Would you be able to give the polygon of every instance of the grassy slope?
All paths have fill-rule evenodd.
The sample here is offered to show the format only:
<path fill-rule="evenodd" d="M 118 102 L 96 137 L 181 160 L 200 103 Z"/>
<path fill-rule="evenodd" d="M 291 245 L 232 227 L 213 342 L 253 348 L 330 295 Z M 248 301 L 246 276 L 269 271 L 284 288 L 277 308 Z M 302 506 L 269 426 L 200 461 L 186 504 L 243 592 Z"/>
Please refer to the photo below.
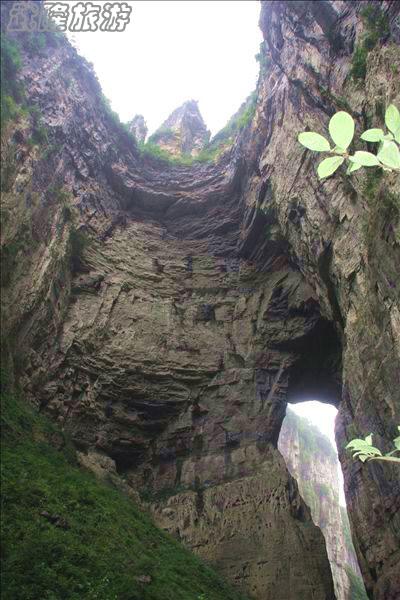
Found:
<path fill-rule="evenodd" d="M 155 527 L 147 515 L 140 511 L 130 499 L 115 489 L 99 482 L 89 473 L 80 469 L 75 463 L 74 452 L 51 423 L 30 409 L 10 393 L 4 393 L 2 400 L 2 600 L 92 600 L 238 600 L 241 596 L 222 581 L 216 573 L 169 536 Z M 151 583 L 139 583 L 137 577 L 151 575 Z M 40 513 L 45 511 L 60 520 L 54 523 Z M 56 438 L 63 448 L 59 451 L 49 443 Z"/>

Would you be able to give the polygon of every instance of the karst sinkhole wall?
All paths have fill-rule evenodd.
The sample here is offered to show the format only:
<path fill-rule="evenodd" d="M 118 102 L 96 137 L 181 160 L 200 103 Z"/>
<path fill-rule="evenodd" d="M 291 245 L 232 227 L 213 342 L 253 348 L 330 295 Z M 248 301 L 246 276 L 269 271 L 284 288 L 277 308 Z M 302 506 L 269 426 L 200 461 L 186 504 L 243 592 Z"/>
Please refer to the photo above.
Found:
<path fill-rule="evenodd" d="M 88 64 L 65 42 L 53 47 L 50 55 L 22 48 L 23 65 L 18 75 L 31 104 L 38 106 L 53 151 L 47 154 L 27 144 L 33 126 L 28 117 L 8 131 L 4 152 L 18 159 L 4 195 L 4 207 L 10 214 L 4 234 L 6 268 L 2 302 L 7 354 L 13 356 L 16 376 L 27 397 L 73 435 L 82 463 L 103 476 L 121 476 L 153 514 L 157 523 L 219 568 L 222 573 L 259 599 L 333 598 L 332 580 L 324 543 L 276 446 L 287 402 L 313 396 L 340 406 L 336 433 L 354 542 L 368 594 L 379 600 L 395 597 L 399 590 L 399 478 L 394 466 L 356 463 L 344 451 L 346 440 L 375 431 L 382 449 L 390 449 L 399 419 L 399 297 L 396 281 L 400 247 L 394 236 L 399 214 L 384 203 L 378 212 L 366 197 L 364 176 L 316 181 L 313 160 L 296 142 L 296 133 L 307 127 L 323 132 L 330 116 L 341 107 L 343 94 L 360 127 L 366 113 L 373 124 L 379 120 L 377 101 L 399 103 L 399 80 L 389 74 L 399 60 L 395 23 L 397 3 L 382 3 L 391 31 L 368 56 L 365 82 L 355 87 L 349 73 L 356 40 L 364 33 L 360 2 L 263 2 L 260 23 L 265 38 L 255 117 L 217 163 L 173 167 L 141 154 L 130 136 L 120 128 L 101 102 L 101 90 Z M 398 180 L 390 176 L 375 187 L 378 201 L 399 194 Z M 77 230 L 88 241 L 71 260 Z"/>

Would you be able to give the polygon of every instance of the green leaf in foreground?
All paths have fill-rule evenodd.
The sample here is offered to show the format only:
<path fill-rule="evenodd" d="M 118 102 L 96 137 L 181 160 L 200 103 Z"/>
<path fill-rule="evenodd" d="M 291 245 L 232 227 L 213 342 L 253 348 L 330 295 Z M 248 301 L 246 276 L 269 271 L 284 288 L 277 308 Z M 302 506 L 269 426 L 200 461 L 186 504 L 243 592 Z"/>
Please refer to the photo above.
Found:
<path fill-rule="evenodd" d="M 345 111 L 339 111 L 330 119 L 329 126 L 329 132 L 333 140 L 338 147 L 342 148 L 347 149 L 353 139 L 355 126 L 353 118 Z"/>
<path fill-rule="evenodd" d="M 354 162 L 350 162 L 350 163 L 346 172 L 346 174 L 350 174 L 355 171 L 363 167 L 361 166 L 363 165 L 358 164 Z"/>
<path fill-rule="evenodd" d="M 369 152 L 363 151 L 357 151 L 354 155 L 349 157 L 349 159 L 351 162 L 359 164 L 361 166 L 379 166 L 379 161 L 377 157 L 373 154 Z"/>
<path fill-rule="evenodd" d="M 308 149 L 318 152 L 330 151 L 330 146 L 328 140 L 321 135 L 317 133 L 313 132 L 304 132 L 299 134 L 298 139 L 299 142 Z"/>
<path fill-rule="evenodd" d="M 384 138 L 384 133 L 382 129 L 377 128 L 374 128 L 367 130 L 361 135 L 361 139 L 366 141 L 369 142 L 379 142 L 383 140 Z"/>
<path fill-rule="evenodd" d="M 362 462 L 373 460 L 396 463 L 400 463 L 400 458 L 394 456 L 392 455 L 400 452 L 400 436 L 393 440 L 395 450 L 384 455 L 379 448 L 372 446 L 372 433 L 365 437 L 365 439 L 357 438 L 350 441 L 345 448 L 351 450 L 353 453 L 353 459 L 357 458 Z"/>
<path fill-rule="evenodd" d="M 385 115 L 385 122 L 388 129 L 394 134 L 395 134 L 400 127 L 400 114 L 398 109 L 392 104 L 387 108 Z"/>
<path fill-rule="evenodd" d="M 384 165 L 390 168 L 395 169 L 400 169 L 400 152 L 398 146 L 393 142 L 387 142 L 385 141 L 382 147 L 379 151 L 377 157 Z"/>
<path fill-rule="evenodd" d="M 319 165 L 317 171 L 319 178 L 322 179 L 328 177 L 334 173 L 341 165 L 344 161 L 344 157 L 338 156 L 328 158 L 324 159 Z"/>
<path fill-rule="evenodd" d="M 365 441 L 368 445 L 372 445 L 372 434 L 369 434 L 365 439 Z"/>

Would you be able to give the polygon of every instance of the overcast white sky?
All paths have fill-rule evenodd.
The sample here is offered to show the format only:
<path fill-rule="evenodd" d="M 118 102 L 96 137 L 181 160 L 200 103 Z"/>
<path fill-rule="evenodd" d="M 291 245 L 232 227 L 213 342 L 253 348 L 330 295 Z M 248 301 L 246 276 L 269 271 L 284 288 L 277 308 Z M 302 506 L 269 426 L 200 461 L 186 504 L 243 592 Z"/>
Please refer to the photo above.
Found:
<path fill-rule="evenodd" d="M 144 115 L 150 133 L 160 126 L 172 111 L 186 100 L 194 99 L 199 101 L 199 108 L 208 127 L 214 134 L 222 128 L 244 100 L 255 89 L 258 72 L 258 64 L 255 59 L 262 38 L 258 23 L 260 8 L 258 0 L 229 0 L 217 1 L 203 0 L 175 1 L 130 1 L 133 8 L 130 23 L 124 32 L 83 32 L 74 34 L 78 51 L 93 64 L 104 93 L 110 100 L 113 108 L 124 122 L 129 120 L 137 113 Z"/>

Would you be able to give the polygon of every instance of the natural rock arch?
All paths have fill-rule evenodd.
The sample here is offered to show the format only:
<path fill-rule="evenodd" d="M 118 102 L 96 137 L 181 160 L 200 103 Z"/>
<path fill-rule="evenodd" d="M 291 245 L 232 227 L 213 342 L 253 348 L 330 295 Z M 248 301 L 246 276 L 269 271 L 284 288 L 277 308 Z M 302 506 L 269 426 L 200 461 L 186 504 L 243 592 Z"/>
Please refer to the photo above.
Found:
<path fill-rule="evenodd" d="M 129 485 L 151 503 L 157 521 L 256 595 L 284 599 L 333 597 L 332 584 L 322 538 L 312 523 L 276 447 L 287 399 L 318 389 L 319 396 L 341 405 L 337 437 L 355 543 L 368 592 L 377 600 L 386 600 L 398 593 L 399 532 L 398 477 L 393 467 L 355 464 L 343 451 L 346 439 L 375 431 L 383 448 L 393 439 L 399 415 L 399 299 L 396 284 L 399 247 L 389 227 L 387 212 L 370 209 L 361 185 L 340 179 L 317 183 L 310 158 L 297 145 L 294 133 L 312 124 L 321 131 L 346 90 L 354 115 L 368 111 L 377 118 L 371 98 L 399 100 L 398 80 L 390 75 L 388 65 L 398 64 L 398 48 L 387 40 L 370 61 L 364 89 L 354 92 L 349 75 L 354 36 L 360 32 L 359 4 L 265 2 L 260 16 L 270 67 L 260 75 L 255 121 L 240 134 L 234 147 L 216 163 L 174 168 L 142 155 L 101 104 L 99 86 L 89 67 L 66 43 L 55 49 L 53 55 L 26 60 L 20 76 L 60 149 L 45 160 L 23 154 L 8 202 L 16 217 L 9 239 L 22 233 L 26 214 L 32 221 L 30 252 L 21 252 L 2 300 L 12 349 L 24 357 L 17 369 L 25 393 L 71 432 L 83 460 L 100 473 L 123 473 Z M 69 256 L 71 225 L 52 185 L 64 185 L 81 228 L 92 241 L 70 270 Z M 380 197 L 398 193 L 398 182 L 389 180 Z M 383 3 L 391 24 L 397 16 L 396 3 Z M 75 83 L 70 90 L 57 74 L 59 69 Z M 386 74 L 387 90 L 381 90 L 377 73 Z M 24 148 L 24 132 L 12 142 Z"/>

